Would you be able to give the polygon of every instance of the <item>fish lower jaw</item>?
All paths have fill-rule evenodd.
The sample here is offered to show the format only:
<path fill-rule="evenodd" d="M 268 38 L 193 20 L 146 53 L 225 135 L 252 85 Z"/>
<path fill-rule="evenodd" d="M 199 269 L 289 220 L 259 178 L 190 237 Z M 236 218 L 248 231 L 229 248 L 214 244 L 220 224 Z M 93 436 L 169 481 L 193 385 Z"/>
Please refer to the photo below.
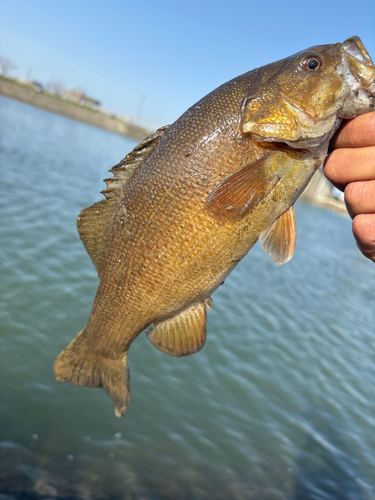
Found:
<path fill-rule="evenodd" d="M 325 143 L 329 141 L 329 139 L 325 139 L 325 136 L 319 136 L 321 137 L 313 138 L 307 138 L 303 140 L 293 141 L 285 141 L 285 144 L 294 149 L 313 149 L 322 147 Z M 326 134 L 324 135 L 328 135 L 330 134 Z"/>
<path fill-rule="evenodd" d="M 299 117 L 298 127 L 296 133 L 289 136 L 287 134 L 278 136 L 259 136 L 254 133 L 251 134 L 254 141 L 265 142 L 270 142 L 283 144 L 293 149 L 300 150 L 312 150 L 315 155 L 316 150 L 324 149 L 335 133 L 341 124 L 342 120 L 335 111 L 334 113 L 320 120 L 313 120 L 304 115 Z"/>
<path fill-rule="evenodd" d="M 294 149 L 303 149 L 312 150 L 315 152 L 318 150 L 325 149 L 328 145 L 329 142 L 341 124 L 342 120 L 340 118 L 336 118 L 333 126 L 330 130 L 326 132 L 321 135 L 314 137 L 302 137 L 296 140 L 292 141 L 285 141 L 285 144 Z"/>

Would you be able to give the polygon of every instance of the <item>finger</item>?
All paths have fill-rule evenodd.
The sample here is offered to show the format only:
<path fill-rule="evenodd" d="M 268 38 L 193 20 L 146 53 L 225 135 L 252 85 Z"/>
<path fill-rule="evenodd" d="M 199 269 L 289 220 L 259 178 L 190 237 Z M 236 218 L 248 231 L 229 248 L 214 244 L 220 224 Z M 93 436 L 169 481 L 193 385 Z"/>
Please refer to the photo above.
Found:
<path fill-rule="evenodd" d="M 353 220 L 353 233 L 356 240 L 359 248 L 364 255 L 375 262 L 375 214 L 358 214 Z"/>
<path fill-rule="evenodd" d="M 370 181 L 360 181 L 349 183 L 345 189 L 345 202 L 349 215 L 353 218 L 359 214 L 375 213 L 375 180 Z"/>
<path fill-rule="evenodd" d="M 339 189 L 343 191 L 348 183 L 363 180 L 370 180 L 375 179 L 375 146 L 369 147 L 347 149 L 336 149 L 328 155 L 324 163 L 324 173 L 329 180 Z"/>
<path fill-rule="evenodd" d="M 375 112 L 371 112 L 357 117 L 353 119 L 344 121 L 344 122 L 331 141 L 330 146 L 330 151 L 337 148 L 354 148 L 365 147 L 375 145 Z"/>

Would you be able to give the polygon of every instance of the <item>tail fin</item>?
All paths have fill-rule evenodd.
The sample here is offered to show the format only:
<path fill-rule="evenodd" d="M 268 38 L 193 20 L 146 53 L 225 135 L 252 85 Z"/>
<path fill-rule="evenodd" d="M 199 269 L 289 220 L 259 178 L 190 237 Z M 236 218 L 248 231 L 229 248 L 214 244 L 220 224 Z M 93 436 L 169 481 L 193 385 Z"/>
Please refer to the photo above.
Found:
<path fill-rule="evenodd" d="M 89 349 L 85 340 L 84 329 L 77 336 L 58 357 L 54 364 L 54 373 L 57 380 L 70 383 L 77 385 L 91 387 L 102 387 L 108 392 L 112 399 L 115 409 L 116 416 L 121 417 L 127 412 L 130 400 L 130 380 L 127 355 L 127 351 L 120 359 L 111 359 L 105 358 L 94 352 Z"/>

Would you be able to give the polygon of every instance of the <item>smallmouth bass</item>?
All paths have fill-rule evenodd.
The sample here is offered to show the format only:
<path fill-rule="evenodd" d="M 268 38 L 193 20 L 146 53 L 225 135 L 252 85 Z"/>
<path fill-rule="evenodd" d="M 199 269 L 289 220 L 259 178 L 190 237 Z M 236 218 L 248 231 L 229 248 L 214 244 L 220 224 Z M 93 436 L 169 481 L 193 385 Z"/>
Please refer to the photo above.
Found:
<path fill-rule="evenodd" d="M 375 109 L 375 67 L 359 37 L 352 37 L 342 43 L 316 46 L 284 59 L 246 73 L 222 85 L 191 107 L 172 125 L 161 128 L 143 141 L 117 165 L 111 169 L 113 177 L 106 180 L 105 199 L 81 211 L 77 221 L 79 234 L 98 272 L 100 282 L 88 324 L 59 356 L 54 365 L 55 379 L 89 387 L 103 387 L 111 396 L 117 416 L 123 416 L 128 409 L 130 398 L 128 351 L 133 340 L 144 330 L 152 344 L 164 352 L 177 357 L 192 354 L 202 348 L 206 339 L 207 308 L 211 309 L 211 295 L 259 239 L 264 249 L 279 266 L 288 262 L 295 251 L 296 229 L 293 205 L 325 158 L 330 140 L 343 120 Z"/>

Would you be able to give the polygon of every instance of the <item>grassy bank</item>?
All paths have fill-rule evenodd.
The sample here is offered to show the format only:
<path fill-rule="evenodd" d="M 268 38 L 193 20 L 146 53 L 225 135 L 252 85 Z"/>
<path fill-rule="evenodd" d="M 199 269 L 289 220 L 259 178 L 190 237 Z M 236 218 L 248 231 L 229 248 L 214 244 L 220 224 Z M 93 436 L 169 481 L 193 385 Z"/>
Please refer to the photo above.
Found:
<path fill-rule="evenodd" d="M 16 80 L 0 76 L 0 94 L 35 106 L 46 110 L 55 113 L 95 126 L 105 129 L 111 132 L 130 137 L 137 140 L 141 140 L 147 136 L 151 131 L 118 118 L 112 117 L 86 106 L 62 99 L 60 96 L 45 92 L 39 92 L 29 85 L 20 83 Z"/>

